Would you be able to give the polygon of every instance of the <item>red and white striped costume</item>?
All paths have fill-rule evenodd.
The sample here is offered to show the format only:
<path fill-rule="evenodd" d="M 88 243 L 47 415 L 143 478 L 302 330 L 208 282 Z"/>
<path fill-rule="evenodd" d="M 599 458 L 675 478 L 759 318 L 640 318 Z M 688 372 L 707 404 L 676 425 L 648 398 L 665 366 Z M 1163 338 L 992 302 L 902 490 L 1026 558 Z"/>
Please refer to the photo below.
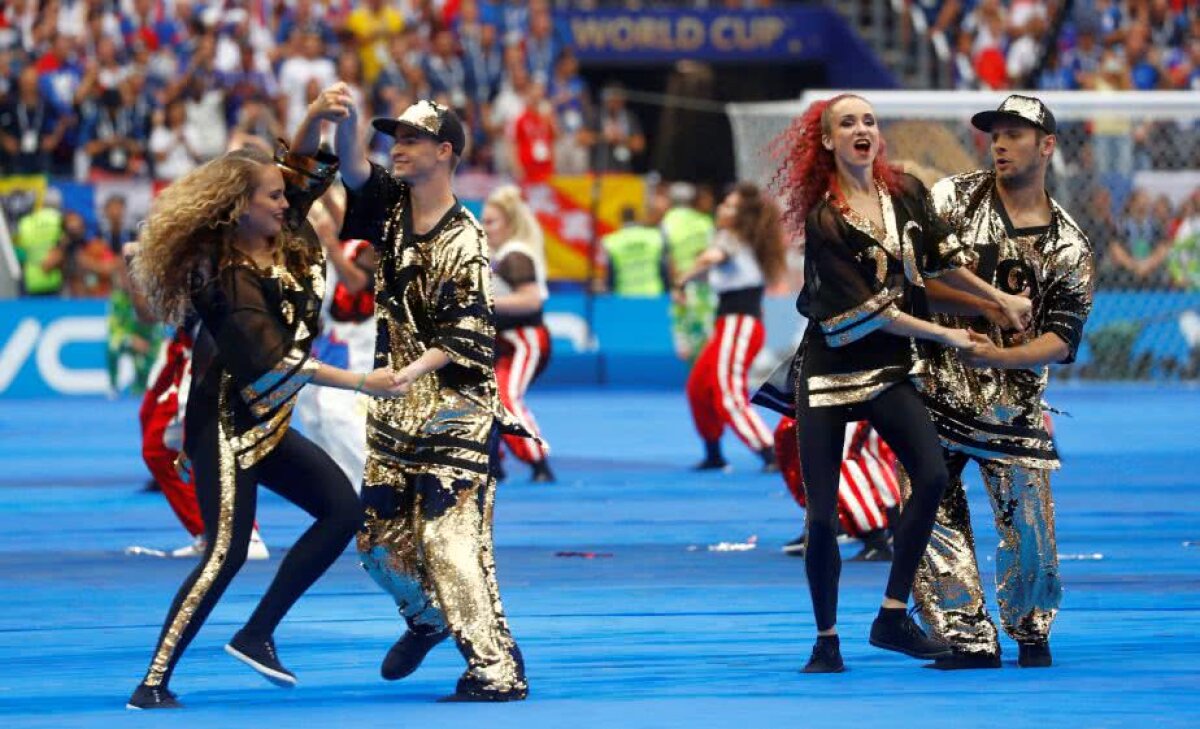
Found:
<path fill-rule="evenodd" d="M 901 497 L 896 472 L 896 458 L 891 450 L 869 423 L 861 421 L 847 423 L 838 494 L 838 512 L 843 531 L 854 537 L 859 537 L 868 532 L 888 527 L 887 510 L 901 505 Z M 798 450 L 797 421 L 785 416 L 776 428 L 774 440 L 781 472 L 790 492 L 801 507 L 806 506 L 801 465 Z"/>
<path fill-rule="evenodd" d="M 551 356 L 551 336 L 543 321 L 543 312 L 540 308 L 535 313 L 508 316 L 497 311 L 496 320 L 497 358 L 496 369 L 500 397 L 504 405 L 535 438 L 525 438 L 514 435 L 504 435 L 502 439 L 514 456 L 523 462 L 532 464 L 546 461 L 548 450 L 535 418 L 525 402 L 525 396 L 530 386 L 545 369 Z M 544 301 L 548 296 L 545 270 L 540 257 L 529 245 L 519 241 L 509 241 L 492 254 L 493 294 L 499 296 L 510 294 L 523 284 L 536 283 Z"/>
<path fill-rule="evenodd" d="M 762 348 L 765 336 L 761 313 L 765 279 L 751 249 L 727 231 L 719 231 L 713 245 L 726 253 L 726 259 L 709 271 L 709 283 L 718 296 L 717 314 L 713 334 L 695 362 L 687 383 L 687 396 L 697 431 L 706 442 L 718 441 L 727 425 L 752 450 L 760 452 L 772 445 L 772 433 L 749 403 L 748 376 L 752 363 Z"/>
<path fill-rule="evenodd" d="M 143 398 L 139 413 L 142 432 L 142 455 L 144 461 L 182 525 L 194 537 L 204 533 L 204 527 L 192 481 L 181 480 L 175 465 L 182 446 L 183 419 L 191 380 L 193 335 L 185 326 L 180 326 L 171 339 L 163 344 L 149 379 L 150 385 Z"/>

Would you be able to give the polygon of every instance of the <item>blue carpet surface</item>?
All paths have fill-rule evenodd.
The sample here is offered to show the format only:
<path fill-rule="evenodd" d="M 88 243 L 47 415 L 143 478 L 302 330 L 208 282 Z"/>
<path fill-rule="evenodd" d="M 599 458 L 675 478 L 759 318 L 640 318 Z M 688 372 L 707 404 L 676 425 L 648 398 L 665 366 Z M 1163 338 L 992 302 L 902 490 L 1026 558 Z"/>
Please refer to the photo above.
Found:
<path fill-rule="evenodd" d="M 167 549 L 188 541 L 160 495 L 139 492 L 146 477 L 138 453 L 136 403 L 128 401 L 5 401 L 0 404 L 0 727 L 266 727 L 272 726 L 589 727 L 1060 727 L 1200 726 L 1200 656 L 1200 389 L 1089 386 L 1055 388 L 1049 399 L 1072 416 L 1056 420 L 1064 467 L 1054 480 L 1066 602 L 1054 631 L 1055 668 L 1037 671 L 1017 669 L 1015 645 L 1006 640 L 1003 670 L 944 674 L 867 646 L 866 633 L 885 581 L 885 565 L 845 564 L 839 617 L 848 672 L 839 676 L 801 676 L 813 631 L 802 561 L 782 555 L 778 547 L 801 531 L 802 516 L 775 475 L 759 474 L 754 456 L 727 435 L 732 474 L 693 474 L 686 468 L 701 455 L 682 394 L 591 390 L 535 392 L 530 401 L 551 443 L 559 485 L 533 485 L 512 461 L 498 500 L 496 534 L 502 595 L 529 667 L 532 697 L 523 704 L 496 706 L 438 705 L 434 699 L 451 691 L 463 662 L 449 642 L 436 650 L 418 674 L 394 685 L 378 679 L 378 662 L 402 629 L 393 607 L 347 553 L 295 608 L 276 635 L 281 657 L 301 680 L 294 691 L 276 689 L 225 655 L 220 648 L 253 609 L 286 548 L 308 524 L 302 512 L 267 492 L 261 497 L 259 520 L 273 559 L 246 565 L 182 661 L 172 684 L 188 707 L 184 712 L 132 713 L 122 707 L 143 671 L 171 596 L 192 563 L 124 555 L 124 547 L 136 544 Z M 984 578 L 990 581 L 996 538 L 987 501 L 973 474 L 971 496 Z M 715 542 L 744 542 L 753 534 L 758 548 L 740 552 L 708 551 Z M 595 553 L 594 558 L 558 556 L 561 552 Z"/>

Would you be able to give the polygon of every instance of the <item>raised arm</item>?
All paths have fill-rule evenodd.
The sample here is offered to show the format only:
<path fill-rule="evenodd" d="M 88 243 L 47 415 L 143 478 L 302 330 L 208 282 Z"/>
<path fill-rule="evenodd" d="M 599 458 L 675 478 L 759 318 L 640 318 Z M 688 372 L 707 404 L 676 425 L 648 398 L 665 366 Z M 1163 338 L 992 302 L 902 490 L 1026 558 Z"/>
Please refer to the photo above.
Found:
<path fill-rule="evenodd" d="M 348 85 L 342 82 L 338 82 L 323 90 L 309 106 L 305 117 L 298 128 L 293 140 L 292 148 L 297 154 L 314 155 L 319 147 L 322 122 L 328 121 L 336 124 L 335 151 L 340 160 L 342 179 L 347 188 L 356 190 L 364 184 L 371 174 L 364 144 L 358 132 L 358 112 Z"/>

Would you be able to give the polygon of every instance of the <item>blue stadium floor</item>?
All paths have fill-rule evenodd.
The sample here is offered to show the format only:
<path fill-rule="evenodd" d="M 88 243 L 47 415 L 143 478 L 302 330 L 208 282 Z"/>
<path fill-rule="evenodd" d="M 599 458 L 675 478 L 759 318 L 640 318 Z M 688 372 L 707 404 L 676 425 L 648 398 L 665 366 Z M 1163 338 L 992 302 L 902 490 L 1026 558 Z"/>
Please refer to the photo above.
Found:
<path fill-rule="evenodd" d="M 146 726 L 233 727 L 295 726 L 583 727 L 1057 727 L 1200 726 L 1200 474 L 1200 390 L 1117 387 L 1062 388 L 1050 399 L 1075 416 L 1057 421 L 1065 466 L 1055 485 L 1066 600 L 1054 634 L 1055 669 L 1035 671 L 1015 667 L 1015 646 L 1006 641 L 1004 670 L 943 674 L 867 646 L 866 632 L 885 579 L 881 564 L 846 564 L 842 585 L 841 629 L 849 672 L 839 676 L 801 676 L 813 631 L 801 561 L 781 555 L 778 547 L 800 531 L 801 517 L 776 476 L 760 475 L 750 454 L 730 441 L 735 473 L 695 475 L 685 469 L 699 454 L 682 395 L 575 391 L 536 392 L 532 402 L 554 447 L 560 485 L 541 488 L 514 477 L 501 488 L 496 532 L 501 583 L 511 622 L 528 661 L 532 698 L 515 706 L 438 705 L 434 699 L 451 691 L 462 662 L 450 643 L 439 647 L 414 677 L 392 685 L 377 678 L 378 662 L 400 629 L 394 610 L 347 554 L 295 608 L 277 635 L 282 658 L 301 678 L 292 692 L 274 688 L 220 651 L 267 584 L 282 551 L 306 524 L 300 512 L 272 495 L 262 497 L 259 519 L 274 558 L 247 565 L 180 665 L 172 686 L 189 707 L 183 712 L 133 714 L 122 707 L 144 668 L 171 595 L 191 564 L 122 554 L 128 544 L 177 547 L 187 540 L 160 495 L 142 493 L 134 402 L 0 402 L 0 727 Z M 971 490 L 987 580 L 995 537 L 979 487 Z M 753 536 L 759 541 L 755 551 L 709 552 L 705 545 Z M 595 559 L 555 556 L 559 552 L 600 552 Z"/>

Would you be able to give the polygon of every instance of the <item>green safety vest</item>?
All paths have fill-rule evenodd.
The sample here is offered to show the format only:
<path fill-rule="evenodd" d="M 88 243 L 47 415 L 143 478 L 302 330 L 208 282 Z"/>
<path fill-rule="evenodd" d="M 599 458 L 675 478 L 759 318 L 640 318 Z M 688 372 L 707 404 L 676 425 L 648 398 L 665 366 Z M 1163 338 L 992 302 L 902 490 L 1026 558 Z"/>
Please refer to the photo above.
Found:
<path fill-rule="evenodd" d="M 613 267 L 614 294 L 622 296 L 641 297 L 661 296 L 665 292 L 660 268 L 664 247 L 662 233 L 655 228 L 638 225 L 631 225 L 608 235 L 603 240 L 603 245 L 609 259 L 609 265 Z"/>
<path fill-rule="evenodd" d="M 16 247 L 23 263 L 23 272 L 26 291 L 33 294 L 54 293 L 61 289 L 63 280 L 61 270 L 57 268 L 48 272 L 43 270 L 41 266 L 46 257 L 57 247 L 63 231 L 62 224 L 62 213 L 52 208 L 43 208 L 22 218 L 17 225 Z"/>
<path fill-rule="evenodd" d="M 677 207 L 670 210 L 664 215 L 661 225 L 664 232 L 672 264 L 676 272 L 682 272 L 690 268 L 698 255 L 708 247 L 714 227 L 712 217 L 689 207 Z"/>

